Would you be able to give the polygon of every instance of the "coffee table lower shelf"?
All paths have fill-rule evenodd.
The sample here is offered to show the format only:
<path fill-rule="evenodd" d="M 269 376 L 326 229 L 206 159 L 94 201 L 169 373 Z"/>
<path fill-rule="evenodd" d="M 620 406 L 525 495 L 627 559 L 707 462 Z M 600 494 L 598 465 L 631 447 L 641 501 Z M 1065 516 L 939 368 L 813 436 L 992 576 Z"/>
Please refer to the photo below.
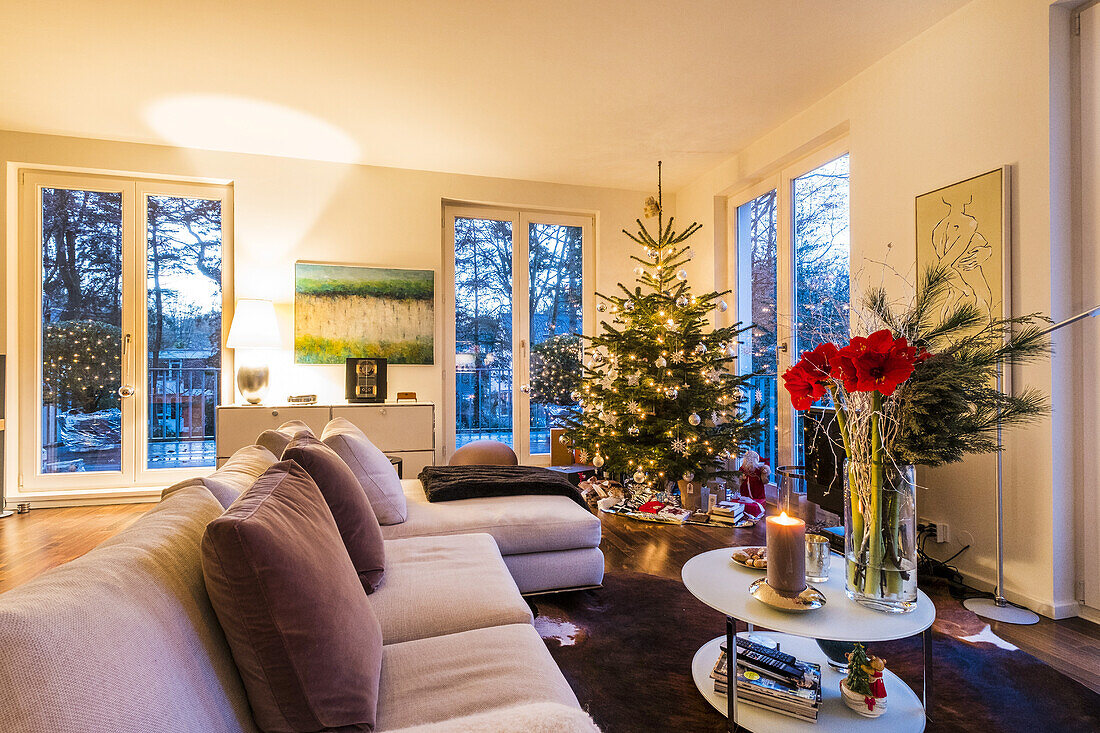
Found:
<path fill-rule="evenodd" d="M 840 694 L 839 683 L 843 676 L 828 666 L 826 658 L 813 639 L 772 632 L 752 632 L 756 636 L 764 636 L 780 643 L 782 650 L 799 658 L 820 664 L 822 672 L 822 704 L 815 724 L 746 704 L 739 700 L 737 706 L 737 722 L 742 728 L 760 733 L 775 733 L 816 731 L 822 733 L 829 731 L 889 731 L 893 733 L 919 733 L 925 729 L 925 711 L 916 693 L 898 677 L 888 670 L 883 674 L 887 693 L 887 711 L 879 718 L 866 718 L 858 715 L 844 704 Z M 721 713 L 726 715 L 727 703 L 726 696 L 715 692 L 710 674 L 719 657 L 720 645 L 725 639 L 724 635 L 709 642 L 699 649 L 693 660 L 692 673 L 695 684 L 705 699 Z"/>

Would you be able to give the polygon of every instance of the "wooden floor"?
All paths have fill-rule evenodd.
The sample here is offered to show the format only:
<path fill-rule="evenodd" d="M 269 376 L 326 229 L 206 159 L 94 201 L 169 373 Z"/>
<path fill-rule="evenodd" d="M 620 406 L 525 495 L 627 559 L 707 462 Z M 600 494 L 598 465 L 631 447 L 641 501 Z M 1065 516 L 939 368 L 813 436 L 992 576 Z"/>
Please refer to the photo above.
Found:
<path fill-rule="evenodd" d="M 607 571 L 624 570 L 643 572 L 678 579 L 685 561 L 702 552 L 727 546 L 765 544 L 762 523 L 751 529 L 716 528 L 697 526 L 657 526 L 620 517 L 603 514 L 603 549 Z M 1027 627 L 990 621 L 991 631 L 997 636 L 1042 660 L 1100 694 L 1100 626 L 1079 618 L 1055 621 L 1040 617 L 1039 623 Z"/>
<path fill-rule="evenodd" d="M 0 520 L 0 592 L 13 588 L 50 568 L 80 556 L 129 525 L 151 507 L 147 504 L 56 509 L 39 509 Z M 684 563 L 694 555 L 707 550 L 734 545 L 763 544 L 763 527 L 741 530 L 692 526 L 654 525 L 602 514 L 604 551 L 608 571 L 637 571 L 678 579 Z M 990 622 L 994 634 L 1043 660 L 1055 668 L 1100 693 L 1100 627 L 1078 618 L 1056 621 L 1043 618 L 1034 626 L 1018 626 Z"/>

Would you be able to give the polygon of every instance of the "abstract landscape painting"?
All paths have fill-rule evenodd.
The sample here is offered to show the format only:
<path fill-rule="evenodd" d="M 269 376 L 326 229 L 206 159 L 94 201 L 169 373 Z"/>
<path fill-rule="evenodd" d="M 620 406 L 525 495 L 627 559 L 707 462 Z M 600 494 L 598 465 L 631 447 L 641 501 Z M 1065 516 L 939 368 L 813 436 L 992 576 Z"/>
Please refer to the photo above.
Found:
<path fill-rule="evenodd" d="M 298 262 L 295 267 L 295 362 L 307 364 L 344 364 L 346 357 L 379 357 L 387 359 L 389 364 L 434 364 L 434 272 L 430 270 L 413 270 L 321 264 Z"/>

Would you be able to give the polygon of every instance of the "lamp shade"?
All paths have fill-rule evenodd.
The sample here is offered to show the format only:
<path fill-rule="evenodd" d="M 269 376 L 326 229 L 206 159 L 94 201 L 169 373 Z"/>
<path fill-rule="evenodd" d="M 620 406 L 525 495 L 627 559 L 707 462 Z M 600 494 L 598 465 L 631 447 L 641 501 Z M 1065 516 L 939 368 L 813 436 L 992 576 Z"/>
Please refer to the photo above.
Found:
<path fill-rule="evenodd" d="M 273 303 L 269 300 L 253 299 L 240 299 L 236 303 L 232 322 L 226 344 L 226 348 L 241 349 L 273 349 L 280 347 L 280 336 Z"/>

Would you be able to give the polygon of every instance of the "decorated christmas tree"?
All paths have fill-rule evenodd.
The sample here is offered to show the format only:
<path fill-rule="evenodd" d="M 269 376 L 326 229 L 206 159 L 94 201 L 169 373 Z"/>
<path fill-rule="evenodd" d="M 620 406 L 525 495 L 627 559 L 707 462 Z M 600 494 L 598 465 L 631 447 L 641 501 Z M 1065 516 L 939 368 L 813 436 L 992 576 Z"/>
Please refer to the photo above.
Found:
<path fill-rule="evenodd" d="M 737 456 L 759 428 L 758 415 L 748 414 L 742 406 L 751 383 L 734 368 L 741 325 L 717 328 L 710 322 L 715 313 L 727 311 L 726 292 L 692 293 L 684 266 L 694 254 L 684 242 L 701 228 L 697 222 L 676 233 L 673 219 L 664 220 L 658 162 L 658 195 L 645 201 L 645 217 L 658 220 L 655 234 L 638 218 L 636 234 L 623 230 L 642 250 L 633 257 L 637 277 L 634 289 L 619 283 L 620 295 L 597 294 L 597 310 L 611 317 L 601 324 L 601 334 L 585 339 L 585 357 L 579 389 L 571 395 L 578 402 L 567 418 L 564 439 L 578 451 L 578 458 L 612 474 L 632 478 L 634 483 L 664 490 L 670 481 L 731 477 L 734 472 L 725 462 Z"/>

